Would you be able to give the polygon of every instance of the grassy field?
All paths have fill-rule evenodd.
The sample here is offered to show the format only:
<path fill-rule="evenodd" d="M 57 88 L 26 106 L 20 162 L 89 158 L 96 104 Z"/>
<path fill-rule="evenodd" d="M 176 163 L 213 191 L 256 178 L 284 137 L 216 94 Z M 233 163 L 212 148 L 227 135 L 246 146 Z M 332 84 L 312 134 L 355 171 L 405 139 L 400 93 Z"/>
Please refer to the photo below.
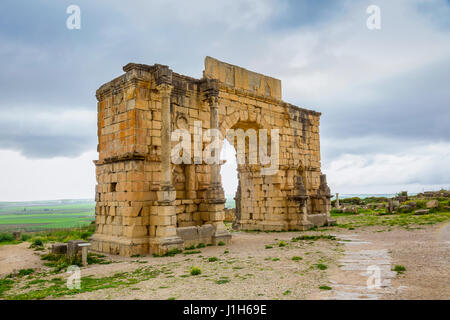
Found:
<path fill-rule="evenodd" d="M 25 231 L 38 231 L 51 229 L 70 228 L 85 226 L 90 224 L 94 219 L 95 202 L 91 200 L 59 200 L 55 201 L 23 202 L 0 202 L 0 232 Z"/>

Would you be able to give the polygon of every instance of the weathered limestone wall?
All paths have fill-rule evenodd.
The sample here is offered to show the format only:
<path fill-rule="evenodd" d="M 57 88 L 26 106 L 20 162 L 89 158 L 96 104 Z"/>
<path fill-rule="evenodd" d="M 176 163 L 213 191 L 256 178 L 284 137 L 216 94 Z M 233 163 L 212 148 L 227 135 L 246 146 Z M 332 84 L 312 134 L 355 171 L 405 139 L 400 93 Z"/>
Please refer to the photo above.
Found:
<path fill-rule="evenodd" d="M 261 165 L 239 165 L 240 194 L 237 202 L 235 227 L 245 229 L 281 230 L 286 229 L 306 229 L 315 224 L 329 223 L 330 196 L 326 181 L 320 170 L 319 113 L 293 106 L 281 100 L 281 84 L 279 80 L 245 70 L 208 57 L 205 61 L 204 77 L 199 80 L 174 73 L 167 66 L 128 64 L 122 69 L 126 73 L 97 89 L 98 115 L 99 160 L 95 161 L 97 178 L 96 197 L 96 216 L 97 230 L 92 239 L 93 250 L 124 255 L 159 253 L 186 245 L 186 239 L 179 235 L 189 234 L 189 243 L 195 242 L 186 227 L 209 225 L 214 229 L 210 242 L 229 241 L 231 237 L 223 225 L 225 201 L 221 184 L 220 165 L 197 163 L 176 165 L 169 162 L 170 149 L 176 142 L 170 143 L 170 132 L 176 129 L 187 129 L 195 136 L 194 121 L 201 121 L 203 130 L 218 127 L 225 137 L 226 129 L 279 129 L 280 136 L 279 171 L 274 175 L 261 176 Z M 316 215 L 314 219 L 307 218 Z"/>

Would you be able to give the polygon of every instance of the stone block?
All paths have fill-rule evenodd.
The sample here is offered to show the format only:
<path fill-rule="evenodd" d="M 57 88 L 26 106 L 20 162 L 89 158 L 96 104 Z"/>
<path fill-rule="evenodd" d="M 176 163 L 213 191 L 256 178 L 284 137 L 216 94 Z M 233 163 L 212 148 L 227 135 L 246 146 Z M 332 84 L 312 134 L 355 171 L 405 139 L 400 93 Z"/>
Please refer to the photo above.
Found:
<path fill-rule="evenodd" d="M 422 215 L 429 214 L 429 209 L 420 209 L 422 210 L 417 210 L 413 213 L 416 215 Z"/>
<path fill-rule="evenodd" d="M 81 249 L 78 245 L 83 243 L 87 243 L 87 241 L 83 240 L 69 240 L 67 244 L 67 255 L 68 259 L 71 259 L 81 253 Z"/>
<path fill-rule="evenodd" d="M 429 209 L 437 208 L 439 205 L 439 204 L 438 200 L 431 200 L 426 203 L 426 208 Z"/>
<path fill-rule="evenodd" d="M 53 246 L 52 247 L 51 252 L 54 254 L 66 254 L 67 252 L 68 244 L 66 243 L 55 243 L 51 245 Z"/>

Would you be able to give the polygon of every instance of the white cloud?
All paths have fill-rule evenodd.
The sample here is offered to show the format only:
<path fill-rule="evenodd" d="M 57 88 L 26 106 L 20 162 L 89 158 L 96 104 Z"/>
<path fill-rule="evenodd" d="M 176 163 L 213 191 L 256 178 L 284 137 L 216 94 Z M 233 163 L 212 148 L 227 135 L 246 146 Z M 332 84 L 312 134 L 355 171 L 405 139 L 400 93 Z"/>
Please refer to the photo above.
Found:
<path fill-rule="evenodd" d="M 33 160 L 26 158 L 17 152 L 12 151 L 0 150 L 0 165 L 2 169 L 0 188 L 0 201 L 52 200 L 53 199 L 94 198 L 95 192 L 95 167 L 92 160 L 98 159 L 98 154 L 94 151 L 89 151 L 75 158 L 65 158 L 61 157 L 49 159 L 45 159 Z"/>
<path fill-rule="evenodd" d="M 392 153 L 364 154 L 344 154 L 324 165 L 323 169 L 327 176 L 328 183 L 333 192 L 348 193 L 392 193 L 407 189 L 411 192 L 421 192 L 423 188 L 431 189 L 450 188 L 450 172 L 449 168 L 450 158 L 450 143 L 435 143 L 416 146 Z"/>

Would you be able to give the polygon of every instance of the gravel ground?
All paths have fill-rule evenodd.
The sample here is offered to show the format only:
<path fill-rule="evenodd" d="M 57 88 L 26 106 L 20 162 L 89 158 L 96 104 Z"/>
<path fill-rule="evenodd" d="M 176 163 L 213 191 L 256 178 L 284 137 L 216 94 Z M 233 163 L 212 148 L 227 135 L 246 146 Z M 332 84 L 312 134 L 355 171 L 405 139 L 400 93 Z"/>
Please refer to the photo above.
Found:
<path fill-rule="evenodd" d="M 319 232 L 248 233 L 234 232 L 232 245 L 201 248 L 201 253 L 187 255 L 179 254 L 173 257 L 158 258 L 150 257 L 128 258 L 107 256 L 115 262 L 107 265 L 92 265 L 82 269 L 82 276 L 107 277 L 119 272 L 131 272 L 139 268 L 150 266 L 161 272 L 155 278 L 116 288 L 108 288 L 61 298 L 66 299 L 221 299 L 229 300 L 240 299 L 450 299 L 450 224 L 444 223 L 414 229 L 392 228 L 388 231 L 381 231 L 379 227 L 368 227 L 349 230 L 335 227 Z M 14 270 L 26 268 L 44 269 L 38 255 L 26 243 L 0 247 L 0 274 L 4 276 Z M 381 267 L 383 287 L 376 289 L 367 289 L 367 267 L 373 265 Z M 307 234 L 314 235 L 336 235 L 338 240 L 321 239 L 292 242 L 293 237 Z M 407 269 L 402 275 L 390 270 L 395 265 L 402 265 Z M 190 275 L 190 268 L 196 266 L 203 272 L 195 276 Z M 14 288 L 10 293 L 21 293 L 20 289 Z M 318 264 L 325 266 L 326 270 L 320 270 Z M 279 246 L 280 241 L 284 241 L 287 246 Z M 216 257 L 217 261 L 207 261 L 212 257 Z M 266 250 L 266 244 L 273 247 Z M 294 256 L 302 258 L 293 261 Z M 69 277 L 65 273 L 58 276 Z"/>

